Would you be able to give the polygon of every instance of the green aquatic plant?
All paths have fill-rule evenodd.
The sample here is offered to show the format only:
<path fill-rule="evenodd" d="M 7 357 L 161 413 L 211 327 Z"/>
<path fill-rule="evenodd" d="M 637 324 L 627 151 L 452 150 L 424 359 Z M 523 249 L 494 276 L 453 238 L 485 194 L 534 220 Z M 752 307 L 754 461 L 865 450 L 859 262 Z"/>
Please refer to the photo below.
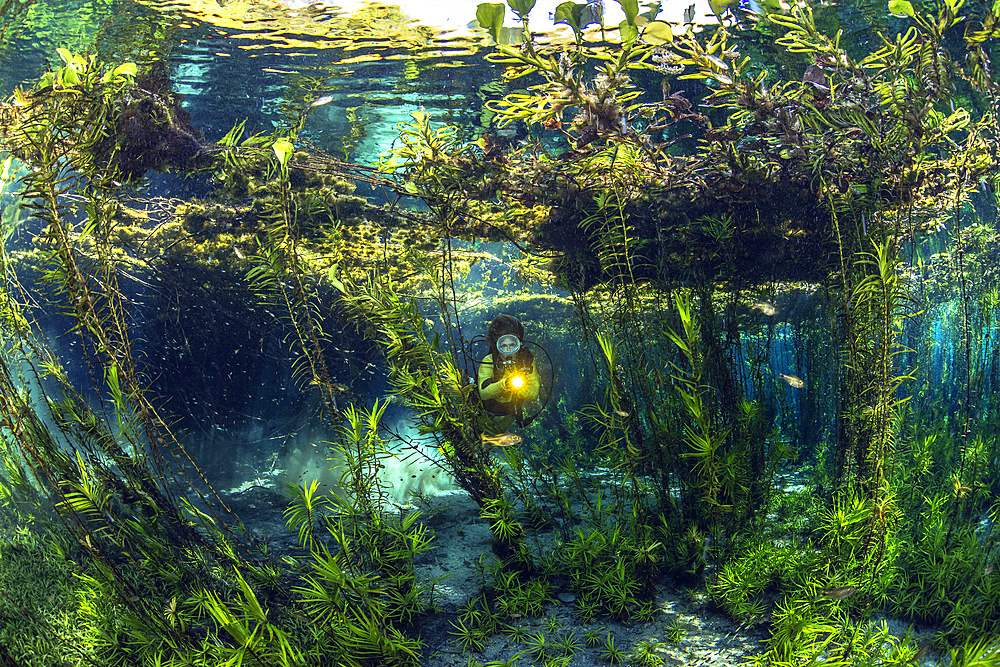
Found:
<path fill-rule="evenodd" d="M 556 651 L 556 647 L 546 634 L 542 631 L 532 633 L 528 633 L 524 641 L 525 648 L 523 653 L 538 661 L 542 661 L 552 657 L 550 654 Z"/>
<path fill-rule="evenodd" d="M 600 634 L 600 630 L 596 628 L 592 628 L 594 629 L 588 630 L 584 633 L 584 641 L 587 648 L 596 648 L 601 644 L 602 640 Z"/>
<path fill-rule="evenodd" d="M 628 653 L 622 650 L 616 646 L 614 635 L 609 631 L 604 641 L 604 645 L 599 652 L 610 664 L 623 664 L 628 658 Z"/>
<path fill-rule="evenodd" d="M 498 660 L 485 663 L 484 667 L 516 667 L 522 658 L 522 654 L 515 654 L 506 660 Z"/>
<path fill-rule="evenodd" d="M 658 653 L 661 648 L 665 646 L 663 643 L 647 639 L 640 641 L 629 655 L 631 662 L 642 667 L 659 667 L 664 664 L 663 659 Z"/>
<path fill-rule="evenodd" d="M 16 121 L 5 125 L 5 140 L 35 167 L 23 180 L 25 201 L 47 226 L 39 266 L 53 298 L 60 299 L 87 356 L 90 372 L 105 403 L 95 410 L 43 342 L 37 324 L 24 304 L 32 303 L 15 277 L 10 254 L 3 253 L 3 345 L 0 404 L 6 499 L 24 513 L 39 512 L 50 502 L 89 567 L 75 584 L 80 655 L 105 665 L 141 663 L 207 665 L 246 661 L 270 665 L 346 664 L 414 665 L 421 645 L 399 630 L 425 611 L 426 585 L 415 581 L 412 557 L 427 548 L 429 538 L 414 514 L 385 517 L 381 510 L 381 492 L 373 476 L 385 446 L 379 433 L 382 404 L 370 411 L 344 410 L 346 421 L 330 448 L 338 460 L 342 493 L 326 495 L 307 481 L 295 494 L 286 518 L 307 557 L 275 562 L 266 546 L 250 537 L 186 452 L 162 406 L 151 396 L 135 357 L 124 295 L 118 282 L 125 259 L 116 249 L 115 179 L 128 164 L 95 160 L 106 137 L 86 135 L 133 112 L 120 105 L 122 91 L 132 86 L 128 67 L 102 71 L 95 60 L 64 55 L 65 66 L 49 76 Z M 302 247 L 273 232 L 258 290 L 277 294 L 303 346 L 296 372 L 326 386 L 329 415 L 338 413 L 333 384 L 322 374 L 320 315 L 302 288 L 310 270 L 287 259 Z M 274 141 L 266 175 L 277 187 L 271 227 L 296 236 L 298 203 L 290 194 L 291 143 Z M 80 223 L 63 196 L 74 188 L 86 217 Z M 48 122 L 54 131 L 37 131 Z"/>
<path fill-rule="evenodd" d="M 949 656 L 952 665 L 964 667 L 992 667 L 1000 662 L 1000 642 L 996 638 L 984 637 L 977 640 L 969 640 L 961 647 L 951 649 Z"/>
<path fill-rule="evenodd" d="M 503 474 L 493 461 L 487 448 L 481 444 L 483 413 L 470 402 L 469 394 L 453 353 L 442 348 L 440 335 L 429 336 L 424 320 L 414 300 L 403 299 L 383 277 L 360 285 L 345 280 L 335 279 L 346 307 L 371 328 L 371 333 L 385 348 L 389 364 L 390 379 L 396 392 L 416 411 L 424 431 L 433 435 L 452 475 L 480 506 L 494 529 L 495 549 L 503 559 L 518 557 L 523 528 L 511 515 L 501 482 Z M 430 279 L 450 280 L 438 275 L 433 265 L 424 265 Z M 439 294 L 446 290 L 442 283 Z"/>
<path fill-rule="evenodd" d="M 760 596 L 769 586 L 773 585 L 776 574 L 778 560 L 781 556 L 780 551 L 771 548 L 766 544 L 761 544 L 749 550 L 745 556 L 735 558 L 724 564 L 709 589 L 714 600 L 733 617 L 739 620 L 746 620 L 759 616 L 765 612 L 765 605 Z"/>
<path fill-rule="evenodd" d="M 667 643 L 672 644 L 680 644 L 688 634 L 686 627 L 679 619 L 675 618 L 666 625 L 666 635 Z"/>
<path fill-rule="evenodd" d="M 304 390 L 318 392 L 326 421 L 343 425 L 327 448 L 339 464 L 339 488 L 330 495 L 309 481 L 294 490 L 286 518 L 304 553 L 294 573 L 269 557 L 200 477 L 136 366 L 118 279 L 127 268 L 116 246 L 112 172 L 98 173 L 85 120 L 113 119 L 129 69 L 104 79 L 93 60 L 67 56 L 28 104 L 3 109 L 9 141 L 38 169 L 25 183 L 44 232 L 36 238 L 46 277 L 89 355 L 108 414 L 93 410 L 29 330 L 22 293 L 4 300 L 2 314 L 13 345 L 57 391 L 36 409 L 8 366 L 0 405 L 9 477 L 3 496 L 38 524 L 43 488 L 91 561 L 107 565 L 83 580 L 85 648 L 109 663 L 257 661 L 262 664 L 413 664 L 420 646 L 401 633 L 425 608 L 411 559 L 429 545 L 416 513 L 383 516 L 384 493 L 376 473 L 388 450 L 379 426 L 384 403 L 367 412 L 354 405 L 328 371 L 328 296 L 335 290 L 388 356 L 394 393 L 411 407 L 461 487 L 478 503 L 500 557 L 491 582 L 497 598 L 478 601 L 458 618 L 458 639 L 478 647 L 501 616 L 536 614 L 551 593 L 544 572 L 566 569 L 582 616 L 647 619 L 658 579 L 665 571 L 707 579 L 713 598 L 738 619 L 769 615 L 765 594 L 779 595 L 768 657 L 772 664 L 857 662 L 886 636 L 845 616 L 894 604 L 909 617 L 943 621 L 954 638 L 993 631 L 997 596 L 987 574 L 992 537 L 979 544 L 971 525 L 988 504 L 994 445 L 973 434 L 908 440 L 902 392 L 907 351 L 898 343 L 912 305 L 899 263 L 900 238 L 940 218 L 944 198 L 959 208 L 971 185 L 997 178 L 991 162 L 991 113 L 974 124 L 955 94 L 956 63 L 945 34 L 959 22 L 959 2 L 909 10 L 914 26 L 857 61 L 819 30 L 808 6 L 763 12 L 755 24 L 809 74 L 776 81 L 739 53 L 739 35 L 721 26 L 656 46 L 630 10 L 611 56 L 583 44 L 580 8 L 562 8 L 578 39 L 562 54 L 532 45 L 501 49 L 494 62 L 512 68 L 510 81 L 539 74 L 544 83 L 489 104 L 501 121 L 566 124 L 566 146 L 553 153 L 537 145 L 503 149 L 486 137 L 471 145 L 421 112 L 401 128 L 400 148 L 385 159 L 400 194 L 421 198 L 432 211 L 421 223 L 438 244 L 400 258 L 420 275 L 411 283 L 380 272 L 367 283 L 345 267 L 313 261 L 319 247 L 333 252 L 343 233 L 322 189 L 296 190 L 309 156 L 294 150 L 293 137 L 243 141 L 234 128 L 213 166 L 234 194 L 261 178 L 270 192 L 253 191 L 260 226 L 249 267 L 253 294 L 291 331 L 294 376 Z M 453 240 L 474 235 L 514 239 L 535 251 L 563 235 L 579 243 L 563 249 L 554 269 L 579 306 L 581 364 L 591 364 L 586 425 L 546 458 L 483 448 L 484 425 L 460 364 L 464 349 L 455 276 L 463 271 Z M 761 251 L 746 239 L 768 238 L 784 251 L 809 241 L 785 277 L 817 279 L 834 294 L 840 367 L 832 399 L 839 433 L 816 465 L 824 489 L 788 546 L 765 549 L 750 538 L 769 527 L 777 465 L 793 454 L 766 416 L 773 406 L 747 401 L 745 372 L 733 361 L 748 342 L 737 316 Z M 990 10 L 966 31 L 974 82 L 988 98 L 994 86 L 985 74 L 997 15 Z M 81 183 L 88 222 L 75 227 L 61 189 L 62 159 L 98 179 Z M 708 83 L 714 125 L 669 85 L 677 67 Z M 538 660 L 566 662 L 576 639 L 549 631 Z M 704 136 L 695 156 L 677 160 L 672 138 L 687 126 Z M 552 527 L 563 541 L 561 554 L 528 548 L 530 532 Z M 579 469 L 588 437 L 605 469 L 596 481 Z M 972 380 L 969 311 L 964 304 L 966 406 Z M 177 498 L 171 475 L 196 483 L 198 499 Z M 647 103 L 635 72 L 667 83 Z M 804 204 L 801 216 L 766 206 L 791 195 Z M 809 373 L 797 389 L 812 393 L 822 382 Z M 52 144 L 39 127 L 67 127 Z M 849 600 L 823 592 L 855 588 Z M 609 634 L 607 659 L 621 662 Z M 149 581 L 167 582 L 168 591 L 149 591 Z"/>
<path fill-rule="evenodd" d="M 556 639 L 552 640 L 554 648 L 562 653 L 566 657 L 573 657 L 581 647 L 581 644 L 576 637 L 576 630 L 571 630 L 559 633 Z"/>
<path fill-rule="evenodd" d="M 492 572 L 492 585 L 496 598 L 494 604 L 497 614 L 504 618 L 532 617 L 541 615 L 545 604 L 552 602 L 551 587 L 549 583 L 543 579 L 533 578 L 522 582 L 523 574 L 515 571 L 506 571 L 499 567 L 495 567 Z"/>
<path fill-rule="evenodd" d="M 486 633 L 481 629 L 468 626 L 460 617 L 455 623 L 454 620 L 451 624 L 454 629 L 451 634 L 456 637 L 456 641 L 461 650 L 464 652 L 472 651 L 481 652 L 485 649 L 485 643 Z"/>

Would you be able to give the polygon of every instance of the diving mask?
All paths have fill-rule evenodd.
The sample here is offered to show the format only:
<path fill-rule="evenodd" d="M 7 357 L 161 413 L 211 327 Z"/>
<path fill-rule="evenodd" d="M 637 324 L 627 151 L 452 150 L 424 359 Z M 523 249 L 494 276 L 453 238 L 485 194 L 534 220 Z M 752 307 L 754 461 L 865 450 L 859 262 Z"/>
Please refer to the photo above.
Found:
<path fill-rule="evenodd" d="M 506 334 L 497 338 L 497 348 L 502 355 L 511 356 L 517 353 L 521 346 L 521 342 L 517 336 L 513 334 Z"/>

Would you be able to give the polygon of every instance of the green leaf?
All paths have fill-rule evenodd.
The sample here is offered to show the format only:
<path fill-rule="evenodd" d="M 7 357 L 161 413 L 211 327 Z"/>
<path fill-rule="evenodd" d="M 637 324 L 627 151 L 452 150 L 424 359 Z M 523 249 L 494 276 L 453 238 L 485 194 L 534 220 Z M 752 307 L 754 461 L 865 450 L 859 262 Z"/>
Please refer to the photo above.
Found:
<path fill-rule="evenodd" d="M 525 20 L 531 10 L 534 6 L 536 0 L 506 0 L 512 10 L 521 20 Z"/>
<path fill-rule="evenodd" d="M 480 26 L 488 31 L 495 41 L 499 42 L 498 37 L 499 30 L 502 26 L 505 12 L 505 6 L 501 3 L 481 3 L 477 6 L 476 17 Z"/>
<path fill-rule="evenodd" d="M 277 158 L 282 167 L 286 167 L 289 160 L 294 150 L 292 142 L 287 138 L 279 138 L 274 143 L 272 147 Z"/>
<path fill-rule="evenodd" d="M 712 13 L 719 17 L 723 15 L 726 9 L 731 9 L 739 5 L 738 0 L 709 0 L 709 5 Z"/>
<path fill-rule="evenodd" d="M 616 0 L 623 10 L 626 16 L 626 22 L 630 25 L 634 27 L 635 23 L 635 19 L 639 11 L 638 0 Z"/>
<path fill-rule="evenodd" d="M 342 294 L 347 294 L 347 290 L 342 281 L 337 277 L 338 271 L 338 265 L 335 264 L 328 270 L 327 275 L 328 279 L 333 287 Z"/>
<path fill-rule="evenodd" d="M 135 77 L 137 73 L 136 63 L 128 62 L 117 67 L 112 71 L 107 72 L 103 75 L 102 80 L 103 83 L 107 83 L 117 79 L 120 77 Z"/>
<path fill-rule="evenodd" d="M 135 63 L 131 62 L 126 62 L 115 68 L 113 72 L 113 78 L 116 78 L 120 76 L 129 76 L 133 77 L 137 75 L 137 67 Z"/>
<path fill-rule="evenodd" d="M 61 78 L 63 86 L 75 86 L 80 85 L 81 81 L 75 68 L 71 65 L 68 65 L 61 70 Z"/>
<path fill-rule="evenodd" d="M 669 24 L 661 21 L 654 21 L 647 25 L 643 33 L 643 37 L 644 41 L 650 44 L 655 45 L 671 42 L 673 38 L 672 30 Z"/>
<path fill-rule="evenodd" d="M 621 38 L 623 44 L 629 44 L 635 41 L 638 37 L 638 30 L 637 26 L 627 20 L 620 22 L 619 26 Z"/>
<path fill-rule="evenodd" d="M 898 17 L 908 16 L 913 18 L 915 14 L 913 6 L 909 0 L 889 0 L 888 5 L 888 9 L 891 14 Z"/>
<path fill-rule="evenodd" d="M 580 33 L 583 27 L 581 24 L 583 11 L 586 7 L 586 3 L 579 3 L 569 1 L 561 3 L 557 6 L 553 15 L 553 20 L 555 24 L 564 23 L 568 25 L 573 29 L 574 33 Z"/>
<path fill-rule="evenodd" d="M 497 43 L 503 45 L 514 45 L 523 43 L 525 40 L 525 34 L 523 28 L 519 27 L 501 27 L 498 32 Z"/>

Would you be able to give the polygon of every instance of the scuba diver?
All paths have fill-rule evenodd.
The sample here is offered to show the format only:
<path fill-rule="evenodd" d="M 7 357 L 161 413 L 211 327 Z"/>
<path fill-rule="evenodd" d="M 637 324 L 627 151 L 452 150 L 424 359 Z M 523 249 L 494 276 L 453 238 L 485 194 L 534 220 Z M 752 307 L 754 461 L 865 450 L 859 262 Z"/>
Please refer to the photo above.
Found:
<path fill-rule="evenodd" d="M 493 319 L 488 328 L 487 337 L 491 351 L 479 364 L 477 386 L 482 405 L 490 414 L 503 417 L 497 425 L 504 431 L 515 419 L 519 427 L 525 426 L 532 418 L 525 420 L 523 412 L 524 401 L 532 401 L 538 398 L 541 383 L 533 354 L 525 345 L 523 324 L 516 318 L 508 315 L 500 315 Z"/>

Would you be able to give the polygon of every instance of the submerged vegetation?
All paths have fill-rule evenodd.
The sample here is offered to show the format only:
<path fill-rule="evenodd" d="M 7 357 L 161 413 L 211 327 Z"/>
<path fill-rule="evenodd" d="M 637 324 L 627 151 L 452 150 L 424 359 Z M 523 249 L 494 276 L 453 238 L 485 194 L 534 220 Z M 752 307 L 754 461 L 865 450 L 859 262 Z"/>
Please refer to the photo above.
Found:
<path fill-rule="evenodd" d="M 383 471 L 391 458 L 419 457 L 455 481 L 492 535 L 492 554 L 479 559 L 482 590 L 447 620 L 451 639 L 461 652 L 480 652 L 497 633 L 519 648 L 508 663 L 566 664 L 581 650 L 594 650 L 610 663 L 660 664 L 663 643 L 616 644 L 614 635 L 541 626 L 528 633 L 515 620 L 541 615 L 558 591 L 583 621 L 648 621 L 660 615 L 657 596 L 666 581 L 686 587 L 744 626 L 765 624 L 770 634 L 758 665 L 911 665 L 928 647 L 891 634 L 878 614 L 939 627 L 933 647 L 957 665 L 994 664 L 1000 635 L 1000 584 L 995 584 L 998 461 L 996 229 L 998 98 L 989 60 L 1000 30 L 1000 7 L 950 0 L 888 3 L 898 25 L 869 54 L 849 50 L 807 3 L 762 3 L 757 13 L 720 1 L 719 24 L 695 30 L 657 20 L 657 7 L 620 0 L 626 16 L 611 42 L 592 42 L 590 4 L 564 2 L 555 13 L 576 39 L 543 45 L 526 27 L 531 0 L 508 1 L 524 30 L 503 27 L 503 5 L 483 3 L 476 17 L 497 44 L 488 57 L 507 87 L 485 106 L 494 130 L 475 141 L 417 111 L 377 168 L 350 165 L 313 149 L 299 136 L 309 109 L 274 134 L 246 136 L 240 124 L 216 144 L 205 141 L 179 107 L 162 70 L 61 52 L 62 65 L 1 104 L 2 146 L 11 154 L 2 175 L 34 222 L 30 239 L 5 216 L 0 253 L 0 442 L 4 461 L 0 606 L 21 620 L 0 630 L 0 660 L 13 664 L 184 665 L 414 665 L 426 656 L 436 582 L 418 576 L 414 561 L 434 544 L 418 510 L 395 502 Z M 303 422 L 335 473 L 333 485 L 305 478 L 280 499 L 293 543 L 280 548 L 248 526 L 184 433 L 204 415 L 184 413 L 143 333 L 135 285 L 155 286 L 157 323 L 182 350 L 221 345 L 251 310 L 270 319 L 245 335 L 281 351 L 282 376 L 300 390 Z M 465 279 L 486 256 L 476 242 L 506 240 L 522 251 L 511 272 L 569 297 L 533 296 L 501 302 L 554 347 L 560 376 L 555 399 L 520 435 L 501 434 L 472 389 L 474 341 L 468 327 L 496 312 Z M 418 442 L 387 429 L 385 400 L 365 405 L 358 368 L 364 355 L 346 349 L 354 327 L 382 353 L 393 402 L 407 406 Z M 178 169 L 213 184 L 201 201 L 144 200 L 136 193 L 149 169 Z M 229 303 L 226 327 L 180 332 L 180 311 Z M 354 194 L 357 182 L 393 194 L 381 205 Z M 687 630 L 675 619 L 663 641 L 682 644 Z M 523 139 L 506 145 L 497 131 L 510 125 Z M 76 346 L 71 359 L 57 353 L 66 338 Z"/>

